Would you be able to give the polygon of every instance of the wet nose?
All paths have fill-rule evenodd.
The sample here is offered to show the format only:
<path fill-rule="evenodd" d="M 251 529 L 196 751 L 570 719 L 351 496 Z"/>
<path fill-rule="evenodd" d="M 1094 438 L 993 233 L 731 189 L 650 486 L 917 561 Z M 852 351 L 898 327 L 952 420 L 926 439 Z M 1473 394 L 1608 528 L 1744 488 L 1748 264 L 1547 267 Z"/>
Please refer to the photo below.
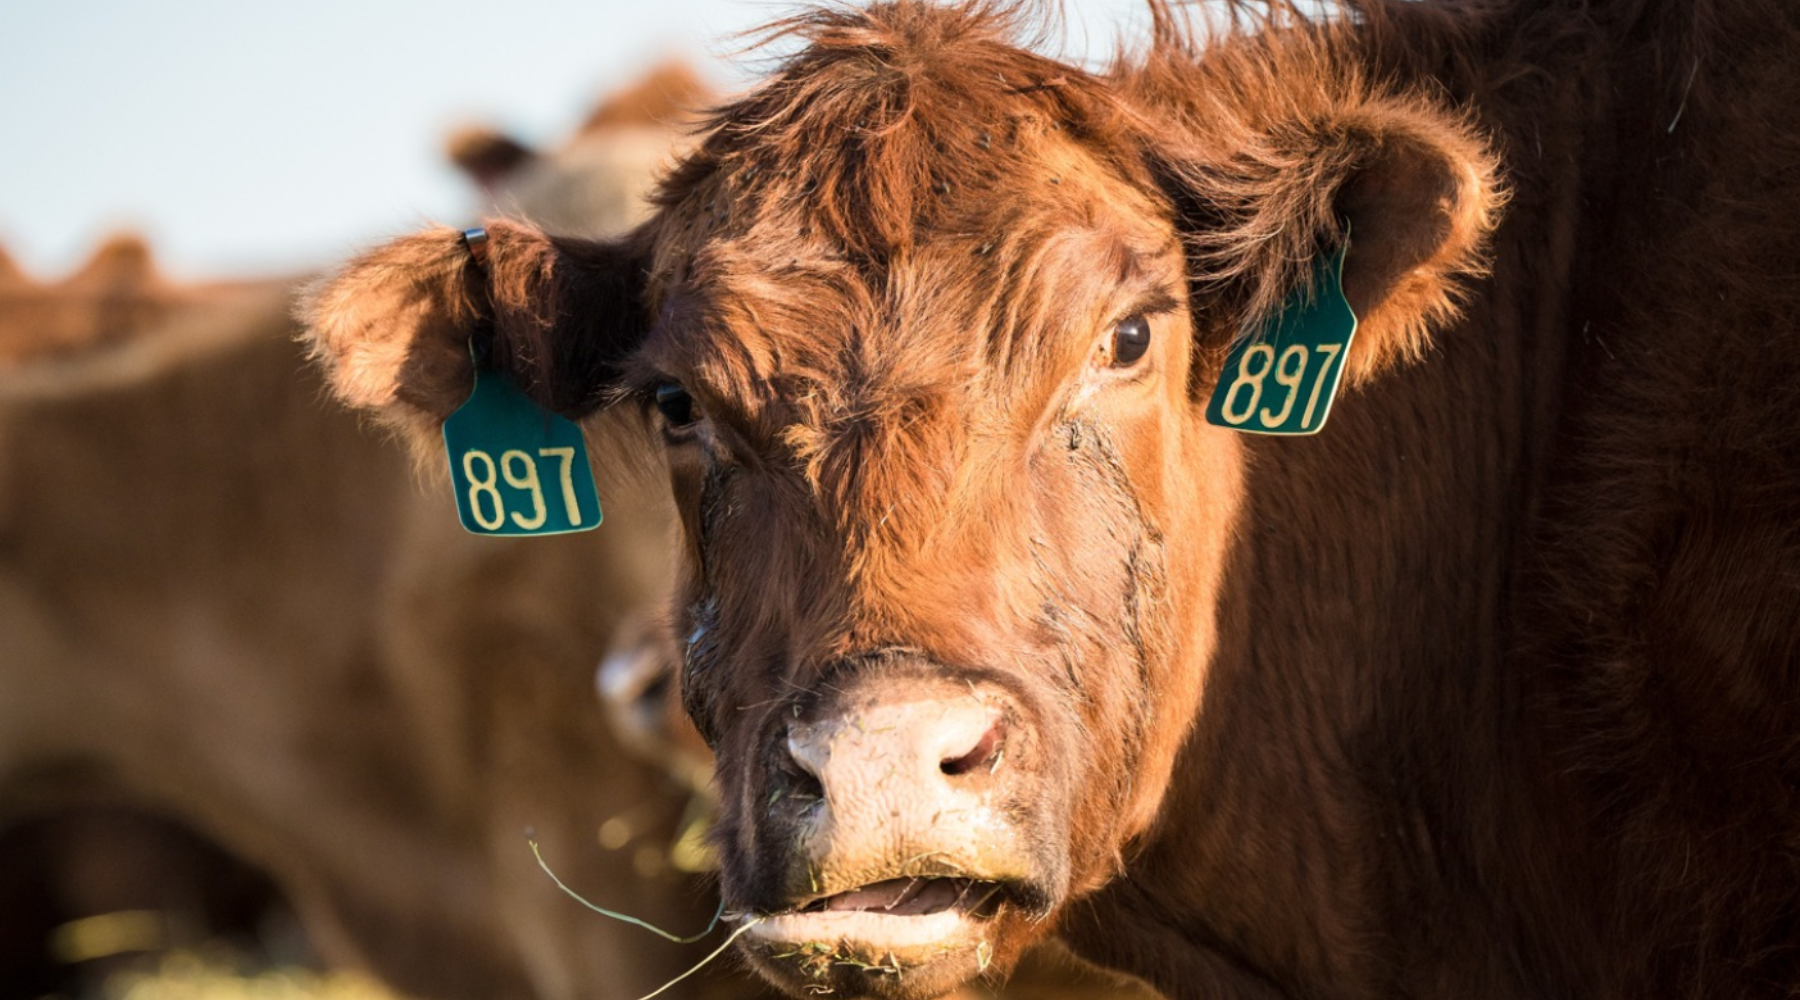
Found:
<path fill-rule="evenodd" d="M 910 673 L 884 677 L 852 678 L 812 708 L 816 714 L 788 720 L 785 747 L 769 798 L 757 804 L 793 825 L 780 827 L 778 851 L 791 852 L 780 880 L 792 901 L 814 901 L 894 878 L 954 874 L 986 881 L 1007 881 L 1030 869 L 1030 850 L 1016 816 L 1035 805 L 1042 783 L 1042 751 L 1025 710 L 1011 694 L 996 687 Z"/>
<path fill-rule="evenodd" d="M 999 771 L 1004 759 L 1006 724 L 998 707 L 974 694 L 862 706 L 818 721 L 792 723 L 788 728 L 787 749 L 795 765 L 819 781 L 828 802 L 841 802 L 872 788 L 903 783 L 926 795 L 935 787 L 947 790 Z"/>

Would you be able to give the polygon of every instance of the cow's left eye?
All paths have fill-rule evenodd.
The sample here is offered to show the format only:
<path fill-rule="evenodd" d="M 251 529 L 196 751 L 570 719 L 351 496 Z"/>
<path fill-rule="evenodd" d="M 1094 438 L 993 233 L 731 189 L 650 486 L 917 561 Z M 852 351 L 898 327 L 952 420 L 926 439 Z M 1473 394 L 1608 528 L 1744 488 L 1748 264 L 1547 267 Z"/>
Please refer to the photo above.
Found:
<path fill-rule="evenodd" d="M 671 430 L 680 430 L 694 423 L 696 418 L 694 402 L 689 393 L 680 385 L 670 382 L 658 386 L 654 391 L 655 406 L 664 418 Z"/>
<path fill-rule="evenodd" d="M 1151 330 L 1146 318 L 1140 314 L 1123 319 L 1114 327 L 1111 357 L 1112 367 L 1127 367 L 1136 363 L 1147 353 L 1151 340 Z"/>

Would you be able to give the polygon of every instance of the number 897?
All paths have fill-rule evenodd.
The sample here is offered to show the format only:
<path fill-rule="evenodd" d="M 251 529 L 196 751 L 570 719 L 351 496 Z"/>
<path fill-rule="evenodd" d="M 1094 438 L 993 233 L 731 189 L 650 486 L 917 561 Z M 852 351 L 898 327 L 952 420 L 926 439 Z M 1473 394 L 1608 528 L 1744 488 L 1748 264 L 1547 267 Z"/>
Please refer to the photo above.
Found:
<path fill-rule="evenodd" d="M 462 455 L 462 470 L 469 483 L 467 495 L 470 510 L 476 522 L 484 529 L 492 531 L 503 526 L 508 516 L 519 529 L 532 531 L 542 527 L 548 518 L 546 499 L 535 459 L 523 450 L 509 449 L 501 453 L 498 464 L 489 452 L 472 448 Z M 538 449 L 538 456 L 560 458 L 559 469 L 561 490 L 570 527 L 580 527 L 581 515 L 573 477 L 574 447 L 549 447 Z M 508 512 L 498 485 L 500 479 L 516 490 L 528 491 L 532 513 L 526 517 L 517 510 Z"/>
<path fill-rule="evenodd" d="M 1236 376 L 1228 388 L 1220 409 L 1222 418 L 1233 426 L 1243 425 L 1255 415 L 1262 427 L 1273 429 L 1286 423 L 1303 386 L 1312 352 L 1303 344 L 1290 345 L 1277 356 L 1275 348 L 1267 344 L 1256 344 L 1244 351 L 1239 360 Z M 1325 378 L 1343 345 L 1339 343 L 1318 344 L 1317 350 L 1324 360 L 1315 379 L 1301 418 L 1300 430 L 1311 428 Z M 1272 374 L 1276 383 L 1288 389 L 1278 411 L 1264 406 L 1258 411 L 1266 378 Z"/>

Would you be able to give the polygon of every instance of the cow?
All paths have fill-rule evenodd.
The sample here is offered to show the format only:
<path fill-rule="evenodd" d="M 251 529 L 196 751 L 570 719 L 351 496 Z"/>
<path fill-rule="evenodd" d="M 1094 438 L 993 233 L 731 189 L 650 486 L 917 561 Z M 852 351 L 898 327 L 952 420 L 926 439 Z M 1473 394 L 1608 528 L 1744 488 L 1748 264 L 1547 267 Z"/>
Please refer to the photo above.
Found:
<path fill-rule="evenodd" d="M 369 970 L 391 987 L 420 998 L 634 998 L 668 982 L 703 955 L 585 912 L 539 870 L 525 835 L 530 828 L 559 876 L 595 900 L 683 934 L 704 928 L 717 898 L 667 858 L 690 790 L 615 739 L 592 695 L 593 667 L 620 620 L 667 591 L 666 503 L 632 479 L 600 484 L 613 530 L 553 544 L 468 538 L 401 454 L 335 406 L 294 341 L 294 280 L 176 286 L 160 277 L 142 240 L 119 238 L 68 281 L 45 285 L 0 265 L 0 328 L 19 361 L 0 378 L 0 841 L 0 996 L 96 990 L 115 953 L 197 944 L 201 932 L 258 932 L 262 923 L 294 918 L 320 961 Z M 684 981 L 665 995 L 690 999 L 759 996 L 754 983 L 728 968 Z M 588 183 L 601 192 L 629 179 L 624 160 Z M 289 483 L 290 459 L 308 466 L 305 483 Z M 650 140 L 642 123 L 627 132 L 634 149 Z M 589 232 L 607 231 L 608 216 L 588 215 Z"/>
<path fill-rule="evenodd" d="M 485 268 L 455 229 L 409 235 L 350 260 L 309 302 L 313 346 L 340 399 L 426 441 L 469 392 L 469 343 L 548 411 L 644 431 L 641 450 L 665 462 L 682 527 L 676 621 L 687 710 L 716 753 L 722 890 L 751 963 L 788 992 L 922 999 L 1006 970 L 1028 943 L 1054 933 L 1086 957 L 1140 974 L 1174 997 L 1790 996 L 1800 979 L 1800 870 L 1794 860 L 1800 721 L 1800 353 L 1793 349 L 1800 298 L 1800 28 L 1789 8 L 1756 0 L 1426 3 L 1353 0 L 1331 18 L 1238 3 L 1208 28 L 1155 3 L 1151 38 L 1104 73 L 1057 62 L 1020 42 L 1036 25 L 1014 5 L 896 1 L 802 12 L 773 31 L 800 44 L 763 85 L 717 112 L 698 146 L 661 183 L 654 216 L 620 239 L 580 240 L 498 220 L 487 227 Z M 1273 354 L 1288 315 L 1354 313 L 1354 338 L 1313 343 L 1345 391 L 1294 405 L 1326 380 Z M 1248 435 L 1235 428 L 1279 429 L 1304 406 L 1303 436 Z"/>
<path fill-rule="evenodd" d="M 640 218 L 648 209 L 649 180 L 687 141 L 683 135 L 699 123 L 702 110 L 720 99 L 691 65 L 672 60 L 597 105 L 570 138 L 543 152 L 494 130 L 468 126 L 453 133 L 446 147 L 451 159 L 485 195 L 492 209 L 576 236 L 603 234 L 620 219 Z M 612 736 L 633 755 L 664 770 L 688 793 L 681 826 L 668 850 L 667 865 L 682 871 L 712 871 L 717 861 L 702 836 L 716 809 L 710 752 L 682 711 L 678 693 L 679 645 L 669 631 L 663 601 L 652 601 L 621 620 L 595 678 Z M 1070 997 L 1154 1000 L 1160 996 L 1141 981 L 1092 966 L 1051 941 L 1027 954 L 1004 992 L 1010 1000 L 1065 1000 Z M 639 510 L 628 530 L 655 535 L 673 527 Z"/>
<path fill-rule="evenodd" d="M 569 235 L 606 236 L 648 213 L 647 197 L 658 171 L 683 144 L 700 114 L 719 97 L 697 69 L 682 60 L 671 60 L 653 68 L 636 82 L 599 102 L 569 137 L 545 152 L 490 127 L 470 125 L 455 130 L 446 142 L 446 155 L 481 192 L 492 209 Z"/>
<path fill-rule="evenodd" d="M 129 339 L 139 333 L 163 325 L 185 310 L 201 309 L 241 293 L 255 294 L 256 281 L 225 281 L 185 284 L 172 281 L 159 272 L 150 244 L 138 234 L 123 231 L 106 238 L 80 267 L 58 282 L 38 282 L 0 251 L 0 373 L 43 359 L 66 358 Z"/>

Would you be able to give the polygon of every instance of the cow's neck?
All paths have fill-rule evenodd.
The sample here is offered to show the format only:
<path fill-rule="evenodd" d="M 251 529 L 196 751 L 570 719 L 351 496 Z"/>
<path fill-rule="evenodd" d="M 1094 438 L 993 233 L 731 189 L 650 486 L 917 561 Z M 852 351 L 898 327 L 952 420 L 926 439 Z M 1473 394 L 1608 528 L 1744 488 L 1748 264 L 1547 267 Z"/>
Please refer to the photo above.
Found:
<path fill-rule="evenodd" d="M 1517 669 L 1508 660 L 1522 532 L 1534 509 L 1559 408 L 1580 197 L 1583 123 L 1594 117 L 1592 82 L 1550 72 L 1528 93 L 1478 95 L 1530 104 L 1531 134 L 1502 136 L 1510 156 L 1531 152 L 1530 185 L 1511 207 L 1494 246 L 1495 268 L 1457 326 L 1441 332 L 1433 357 L 1347 395 L 1317 438 L 1251 440 L 1241 536 L 1223 578 L 1215 649 L 1198 722 L 1183 751 L 1159 825 L 1128 866 L 1131 874 L 1069 920 L 1067 934 L 1103 961 L 1166 972 L 1159 984 L 1178 995 L 1257 996 L 1328 990 L 1335 995 L 1507 995 L 1530 992 L 1519 969 L 1557 964 L 1557 943 L 1527 940 L 1523 916 L 1538 894 L 1571 891 L 1555 859 L 1572 833 L 1536 745 Z M 1495 872 L 1543 872 L 1538 882 L 1494 883 Z M 1469 899 L 1491 900 L 1486 911 L 1471 910 Z"/>

